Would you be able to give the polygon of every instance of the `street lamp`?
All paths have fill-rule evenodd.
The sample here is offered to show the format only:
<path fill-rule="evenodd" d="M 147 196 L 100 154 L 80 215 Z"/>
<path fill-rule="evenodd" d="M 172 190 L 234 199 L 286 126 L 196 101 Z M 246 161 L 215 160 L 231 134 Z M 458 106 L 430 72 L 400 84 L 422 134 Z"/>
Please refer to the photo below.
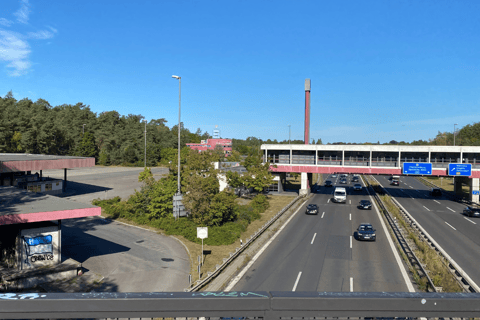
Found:
<path fill-rule="evenodd" d="M 143 120 L 143 121 L 145 124 L 145 129 L 144 133 L 145 137 L 145 149 L 144 164 L 145 169 L 146 167 L 146 135 L 147 133 L 146 128 L 147 120 Z"/>
<path fill-rule="evenodd" d="M 454 124 L 454 147 L 455 145 L 455 140 L 456 134 L 456 130 L 455 126 L 459 124 Z"/>
<path fill-rule="evenodd" d="M 180 138 L 181 130 L 180 132 L 181 118 L 181 77 L 174 75 L 171 77 L 179 80 L 179 111 L 178 130 L 178 183 L 177 187 L 179 196 L 181 193 L 180 173 L 180 151 L 181 147 L 180 146 Z"/>

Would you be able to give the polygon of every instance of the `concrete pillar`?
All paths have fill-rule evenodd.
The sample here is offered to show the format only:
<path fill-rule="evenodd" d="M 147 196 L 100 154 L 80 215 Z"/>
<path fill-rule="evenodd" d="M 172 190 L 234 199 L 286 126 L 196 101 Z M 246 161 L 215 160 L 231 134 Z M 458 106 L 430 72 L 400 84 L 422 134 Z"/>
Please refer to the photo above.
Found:
<path fill-rule="evenodd" d="M 44 170 L 40 170 L 40 181 L 42 181 L 42 171 Z"/>
<path fill-rule="evenodd" d="M 308 195 L 310 192 L 310 188 L 308 180 L 308 176 L 307 173 L 303 172 L 301 174 L 301 188 L 299 191 L 299 195 Z"/>
<path fill-rule="evenodd" d="M 453 179 L 454 189 L 454 193 L 457 194 L 461 194 L 462 190 L 462 183 L 463 177 L 458 177 L 454 176 Z"/>
<path fill-rule="evenodd" d="M 64 168 L 64 175 L 63 188 L 63 192 L 65 192 L 67 188 L 67 168 Z"/>
<path fill-rule="evenodd" d="M 58 220 L 58 256 L 57 260 L 59 264 L 60 263 L 62 262 L 61 252 L 62 254 L 62 234 L 61 232 L 62 220 Z"/>

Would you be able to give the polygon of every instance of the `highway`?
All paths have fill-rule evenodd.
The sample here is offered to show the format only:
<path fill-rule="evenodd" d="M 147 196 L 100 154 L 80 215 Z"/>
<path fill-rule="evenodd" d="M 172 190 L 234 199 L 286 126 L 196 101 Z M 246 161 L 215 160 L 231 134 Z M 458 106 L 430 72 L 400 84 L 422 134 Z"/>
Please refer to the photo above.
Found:
<path fill-rule="evenodd" d="M 387 176 L 375 176 L 378 181 L 386 188 L 388 192 L 398 200 L 401 204 L 450 256 L 470 277 L 477 285 L 480 285 L 480 219 L 472 217 L 463 216 L 462 212 L 466 206 L 462 204 L 450 200 L 444 196 L 440 197 L 434 197 L 430 195 L 430 189 L 415 178 L 407 176 L 400 176 L 400 186 L 391 186 Z"/>
<path fill-rule="evenodd" d="M 376 210 L 361 210 L 356 207 L 361 199 L 370 199 L 365 188 L 360 191 L 353 191 L 350 175 L 346 185 L 340 185 L 335 178 L 331 179 L 335 186 L 347 186 L 347 203 L 332 203 L 331 199 L 334 188 L 321 186 L 278 235 L 230 291 L 249 291 L 254 290 L 285 291 L 369 292 L 405 292 L 409 291 L 398 263 L 390 246 Z M 376 230 L 377 238 L 376 242 L 360 242 L 353 238 L 354 232 L 361 222 L 370 222 Z M 319 206 L 319 215 L 305 215 L 305 205 L 313 202 Z"/>

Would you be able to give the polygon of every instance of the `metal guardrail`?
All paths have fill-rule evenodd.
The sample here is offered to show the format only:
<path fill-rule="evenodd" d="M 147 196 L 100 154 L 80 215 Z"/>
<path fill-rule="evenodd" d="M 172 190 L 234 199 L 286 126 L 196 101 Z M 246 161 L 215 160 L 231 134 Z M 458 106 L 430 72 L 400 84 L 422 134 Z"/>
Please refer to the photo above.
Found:
<path fill-rule="evenodd" d="M 386 207 L 383 202 L 367 179 L 364 179 L 367 181 L 370 192 L 372 193 L 377 203 L 380 207 L 389 225 L 402 249 L 407 257 L 411 266 L 415 268 L 416 267 L 417 272 L 420 271 L 420 276 L 425 277 L 427 279 L 429 286 L 433 292 L 437 292 L 437 289 L 423 266 L 406 240 L 398 226 L 392 217 L 392 215 Z M 369 176 L 372 179 L 376 181 L 375 177 Z M 386 191 L 382 186 L 382 188 L 386 193 Z"/>
<path fill-rule="evenodd" d="M 289 209 L 300 199 L 304 198 L 305 194 L 301 196 L 298 196 L 294 199 L 286 206 L 254 233 L 241 247 L 237 247 L 235 252 L 230 254 L 229 258 L 224 259 L 222 265 L 217 265 L 215 271 L 208 273 L 207 277 L 201 280 L 197 280 L 197 284 L 190 288 L 183 290 L 186 292 L 193 292 L 199 290 L 207 284 L 213 279 L 217 276 L 236 258 L 254 241 L 284 213 Z"/>
<path fill-rule="evenodd" d="M 434 318 L 458 317 L 467 318 L 480 317 L 480 293 L 407 293 L 311 292 L 274 292 L 256 291 L 254 292 L 204 292 L 106 293 L 39 293 L 21 294 L 9 293 L 0 295 L 0 319 L 24 319 L 113 318 L 202 317 L 209 319 L 261 319 L 266 320 L 297 319 L 317 319 L 321 317 L 349 318 L 365 319 L 375 317 L 399 317 L 412 318 L 425 317 Z"/>
<path fill-rule="evenodd" d="M 428 245 L 433 249 L 447 261 L 447 268 L 454 276 L 454 277 L 463 289 L 467 292 L 475 292 L 480 293 L 480 288 L 466 273 L 428 233 L 394 197 L 391 197 L 392 201 L 397 207 L 405 218 L 409 221 L 410 226 L 415 229 L 421 234 Z M 384 189 L 387 193 L 389 192 Z"/>
<path fill-rule="evenodd" d="M 439 188 L 443 190 L 442 192 L 449 198 L 454 201 L 464 204 L 469 205 L 475 205 L 477 204 L 473 202 L 466 199 L 465 198 L 455 194 L 454 192 L 448 191 L 442 188 L 442 187 L 435 184 L 422 177 L 416 177 L 419 181 L 428 186 L 434 188 Z"/>

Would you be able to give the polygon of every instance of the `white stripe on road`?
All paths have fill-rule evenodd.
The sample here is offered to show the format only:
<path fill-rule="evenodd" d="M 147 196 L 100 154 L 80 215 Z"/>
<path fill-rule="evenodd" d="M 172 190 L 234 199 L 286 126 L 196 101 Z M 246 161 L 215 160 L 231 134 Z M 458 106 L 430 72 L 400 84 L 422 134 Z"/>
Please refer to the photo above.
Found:
<path fill-rule="evenodd" d="M 323 218 L 325 213 L 326 212 L 323 212 L 321 218 Z"/>
<path fill-rule="evenodd" d="M 350 248 L 352 248 L 352 236 L 350 236 Z"/>
<path fill-rule="evenodd" d="M 465 217 L 464 216 L 465 219 L 474 224 L 475 224 L 477 223 L 473 221 Z"/>
<path fill-rule="evenodd" d="M 350 212 L 349 219 L 350 221 L 351 219 L 351 214 Z"/>
<path fill-rule="evenodd" d="M 436 200 L 432 200 L 435 202 L 439 204 L 441 203 Z"/>
<path fill-rule="evenodd" d="M 409 187 L 413 189 L 412 185 L 411 187 L 410 185 Z"/>
<path fill-rule="evenodd" d="M 427 207 L 423 206 L 426 210 L 430 211 Z"/>
<path fill-rule="evenodd" d="M 349 204 L 351 204 L 351 200 L 349 200 Z"/>
<path fill-rule="evenodd" d="M 448 207 L 445 207 L 448 209 L 453 212 L 456 212 L 454 210 Z"/>
<path fill-rule="evenodd" d="M 299 273 L 297 277 L 296 281 L 292 290 L 293 291 L 295 291 L 297 286 L 302 273 L 303 272 L 299 272 Z"/>
<path fill-rule="evenodd" d="M 456 230 L 453 226 L 446 222 L 445 223 L 453 229 Z"/>
<path fill-rule="evenodd" d="M 353 292 L 353 277 L 351 277 L 350 280 L 350 292 Z"/>
<path fill-rule="evenodd" d="M 327 202 L 328 204 L 330 201 L 330 199 L 328 199 Z"/>
<path fill-rule="evenodd" d="M 240 280 L 251 267 L 253 264 L 261 255 L 266 249 L 280 233 L 284 228 L 293 218 L 298 212 L 305 204 L 308 201 L 304 201 L 298 208 L 288 219 L 280 228 L 270 239 L 256 254 L 250 261 L 247 265 L 230 283 L 224 291 L 230 291 Z"/>
<path fill-rule="evenodd" d="M 311 244 L 313 244 L 317 233 L 315 233 L 311 242 Z"/>

